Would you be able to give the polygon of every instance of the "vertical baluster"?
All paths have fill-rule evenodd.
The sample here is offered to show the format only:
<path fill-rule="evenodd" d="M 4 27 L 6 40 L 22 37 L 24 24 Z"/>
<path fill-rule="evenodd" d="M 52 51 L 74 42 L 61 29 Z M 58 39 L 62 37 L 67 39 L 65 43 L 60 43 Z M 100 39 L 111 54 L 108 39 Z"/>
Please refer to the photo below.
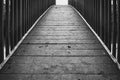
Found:
<path fill-rule="evenodd" d="M 14 37 L 15 37 L 14 34 L 14 15 L 15 17 L 14 12 L 15 14 L 14 9 L 14 0 L 11 0 L 11 12 L 10 25 L 10 35 L 11 41 L 10 39 L 11 46 L 11 50 L 13 50 L 15 44 Z"/>
<path fill-rule="evenodd" d="M 117 29 L 117 22 L 116 18 L 117 20 L 116 9 L 116 0 L 113 0 L 113 21 L 112 34 L 112 53 L 115 58 L 116 56 L 116 37 L 117 33 L 116 35 Z"/>
<path fill-rule="evenodd" d="M 108 38 L 107 36 L 108 40 L 108 47 L 110 51 L 111 49 L 111 29 L 112 31 L 111 27 L 112 28 L 111 24 L 112 26 L 111 22 L 112 22 L 111 9 L 111 0 L 108 0 L 108 11 L 107 9 L 108 13 L 108 23 L 107 21 L 108 25 L 107 24 L 108 28 Z"/>
<path fill-rule="evenodd" d="M 25 10 L 24 6 L 25 4 L 25 0 L 22 0 L 22 37 L 24 35 L 25 31 L 24 32 L 25 21 L 25 17 L 23 16 L 25 16 L 24 12 Z"/>
<path fill-rule="evenodd" d="M 100 0 L 98 0 L 97 3 L 97 32 L 100 37 Z"/>
<path fill-rule="evenodd" d="M 27 31 L 27 0 L 25 0 L 25 34 Z"/>
<path fill-rule="evenodd" d="M 9 24 L 9 0 L 5 0 L 4 9 L 4 14 L 3 12 L 4 16 L 4 20 L 3 24 L 4 32 L 4 55 L 5 53 L 4 58 L 6 58 L 9 54 L 9 34 L 8 36 L 9 32 L 9 26 L 8 28 Z"/>
<path fill-rule="evenodd" d="M 118 61 L 120 64 L 120 0 L 118 0 L 118 9 L 119 15 L 118 19 L 119 23 L 119 30 L 118 35 L 119 33 L 118 38 Z"/>
<path fill-rule="evenodd" d="M 117 47 L 116 51 L 117 59 L 120 64 L 120 0 L 117 0 L 117 36 L 116 49 Z"/>
<path fill-rule="evenodd" d="M 94 19 L 92 23 L 94 25 L 91 27 L 94 27 L 94 30 L 97 31 L 97 23 L 96 19 L 97 17 L 96 12 L 97 14 L 96 7 L 97 9 L 96 4 L 96 0 L 92 0 L 95 1 L 93 3 L 94 7 L 93 5 L 94 12 L 93 13 L 94 17 L 92 16 Z M 92 3 L 91 2 L 91 4 L 92 4 Z"/>
<path fill-rule="evenodd" d="M 22 23 L 22 17 L 23 19 L 22 15 L 23 17 L 22 13 L 23 14 L 22 10 L 23 12 L 22 7 L 23 7 L 22 0 L 19 0 L 20 8 L 19 7 L 20 11 L 20 16 L 19 14 L 20 22 L 20 37 L 21 39 L 23 35 L 22 30 L 23 30 Z"/>
<path fill-rule="evenodd" d="M 99 35 L 102 40 L 102 0 L 100 0 L 100 35 Z"/>
<path fill-rule="evenodd" d="M 16 46 L 19 40 L 19 18 L 18 20 L 19 16 L 18 18 L 19 14 L 18 9 L 19 11 L 18 6 L 18 0 L 15 0 L 15 6 L 16 4 L 15 10 L 16 8 L 16 15 L 15 13 L 16 18 L 15 16 L 16 20 L 15 22 L 16 26 L 15 24 L 16 30 L 16 41 L 15 46 Z"/>
<path fill-rule="evenodd" d="M 1 64 L 4 59 L 4 55 L 3 46 L 4 48 L 3 43 L 3 6 L 4 8 L 3 4 L 3 0 L 1 0 L 0 5 L 1 6 L 0 9 L 0 18 L 1 16 L 0 21 L 0 27 L 1 25 L 0 30 L 0 62 Z"/>
<path fill-rule="evenodd" d="M 108 33 L 109 35 L 108 30 L 109 30 L 108 27 L 108 2 L 109 1 L 105 0 L 105 9 L 104 13 L 105 11 L 104 16 L 105 14 L 104 19 L 105 19 L 104 22 L 105 20 L 104 24 L 105 34 L 105 39 L 104 37 L 105 40 L 104 41 L 107 46 L 108 46 Z"/>
<path fill-rule="evenodd" d="M 102 1 L 101 4 L 101 36 L 100 36 L 103 41 L 104 41 L 105 36 L 104 35 L 104 0 L 100 0 Z"/>
<path fill-rule="evenodd" d="M 20 38 L 20 3 L 19 5 L 20 2 L 19 1 L 21 0 L 17 0 L 17 4 L 16 2 L 17 6 L 17 19 L 18 31 L 17 29 L 18 33 L 17 31 L 18 35 L 17 34 L 18 38 L 17 41 L 18 39 L 17 44 L 19 42 Z"/>

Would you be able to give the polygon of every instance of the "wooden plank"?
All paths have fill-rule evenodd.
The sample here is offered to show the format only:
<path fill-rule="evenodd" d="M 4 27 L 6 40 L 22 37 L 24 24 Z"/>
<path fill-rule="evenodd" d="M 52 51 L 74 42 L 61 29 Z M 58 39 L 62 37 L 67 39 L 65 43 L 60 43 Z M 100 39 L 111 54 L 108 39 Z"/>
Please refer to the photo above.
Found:
<path fill-rule="evenodd" d="M 28 56 L 23 55 L 25 56 L 15 56 L 11 57 L 11 59 L 7 62 L 10 64 L 16 63 L 17 64 L 31 64 L 33 63 L 38 64 L 45 63 L 49 62 L 47 63 L 56 62 L 57 60 L 57 63 L 61 63 L 62 62 L 68 64 L 72 63 L 81 64 L 81 63 L 87 65 L 102 64 L 112 64 L 110 65 L 114 64 L 112 60 L 113 59 L 111 59 L 107 56 L 81 56 L 77 57 L 79 56 L 69 55 L 70 56 L 65 55 L 61 56 L 56 54 L 57 55 L 41 55 L 37 56 L 39 55 L 35 56 L 34 55 Z"/>
<path fill-rule="evenodd" d="M 80 26 L 75 27 L 73 26 L 63 26 L 59 27 L 51 26 L 38 26 L 40 27 L 36 27 L 30 32 L 39 31 L 89 31 L 89 28 L 88 27 Z"/>
<path fill-rule="evenodd" d="M 77 64 L 79 63 L 71 63 L 59 61 L 59 58 L 57 61 L 53 59 L 52 60 L 46 59 L 48 60 L 43 59 L 46 61 L 43 61 L 43 63 L 38 60 L 38 62 L 41 64 L 30 63 L 32 64 L 15 64 L 17 63 L 13 64 L 15 63 L 11 64 L 7 64 L 0 72 L 6 74 L 21 74 L 19 73 L 24 74 L 33 74 L 31 73 L 38 74 L 61 74 L 59 73 L 64 74 L 85 74 L 83 75 L 88 74 L 93 74 L 95 75 L 100 74 L 104 75 L 103 74 L 107 75 L 112 74 L 118 74 L 120 73 L 116 65 L 106 64 L 94 64 L 90 65 L 92 64 L 83 63 Z"/>
<path fill-rule="evenodd" d="M 1 74 L 0 77 L 1 80 L 30 80 L 31 79 L 31 75 L 25 74 Z"/>
<path fill-rule="evenodd" d="M 17 74 L 18 73 L 27 73 L 25 74 L 30 73 L 32 72 L 31 65 L 33 64 L 7 64 L 1 69 L 0 74 L 4 73 L 8 74 L 9 73 Z"/>
<path fill-rule="evenodd" d="M 59 44 L 60 42 L 61 44 L 66 43 L 71 43 L 75 44 L 73 43 L 77 44 L 75 43 L 80 44 L 86 43 L 84 44 L 88 43 L 89 44 L 96 44 L 100 42 L 97 40 L 86 40 L 82 39 L 84 40 L 74 39 L 66 38 L 68 39 L 46 39 L 40 40 L 42 39 L 36 40 L 34 40 L 30 39 L 32 40 L 27 39 L 29 40 L 25 40 L 24 39 L 23 44 L 37 44 L 38 42 L 38 44 L 42 43 L 46 43 L 44 44 L 49 43 L 47 44 L 51 43 L 49 44 L 54 43 L 52 44 L 57 43 Z M 35 37 L 35 39 L 36 39 L 36 38 Z"/>
<path fill-rule="evenodd" d="M 64 36 L 60 35 L 62 36 L 27 36 L 25 40 L 60 40 L 58 39 L 63 40 L 61 39 L 66 40 L 64 39 L 69 40 L 67 39 L 74 40 L 97 40 L 96 37 L 92 37 L 82 36 L 77 35 L 79 36 Z"/>
<path fill-rule="evenodd" d="M 70 55 L 75 56 L 79 56 L 77 57 L 82 56 L 107 56 L 107 53 L 103 50 L 37 50 L 39 51 L 32 50 L 30 51 L 22 48 L 18 50 L 17 50 L 15 54 L 13 55 L 20 56 L 18 55 L 23 56 L 25 55 L 26 57 L 27 55 L 30 56 L 37 56 L 41 55 L 48 56 L 72 56 Z"/>
<path fill-rule="evenodd" d="M 0 74 L 1 80 L 20 80 L 18 79 L 25 80 L 40 80 L 38 79 L 45 80 L 49 80 L 47 79 L 52 80 L 57 80 L 55 79 L 59 80 L 63 79 L 70 80 L 111 80 L 109 79 L 114 80 L 119 80 L 120 78 L 117 76 L 120 76 L 115 74 L 113 75 L 98 75 L 100 74 L 96 75 L 92 75 L 88 74 L 89 75 L 77 74 L 5 74 L 7 75 L 2 74 L 1 76 Z"/>
<path fill-rule="evenodd" d="M 32 76 L 32 79 L 39 80 L 39 79 L 43 80 L 47 80 L 47 79 L 51 80 L 55 80 L 55 79 L 59 80 L 63 79 L 70 80 L 110 80 L 108 79 L 115 80 L 119 80 L 120 78 L 118 76 L 120 75 L 90 75 L 76 74 L 54 74 L 42 75 L 38 75 L 36 74 Z"/>
<path fill-rule="evenodd" d="M 77 44 L 69 44 L 71 43 L 67 44 L 56 44 L 58 43 L 52 44 L 47 43 L 45 44 L 22 44 L 20 47 L 24 49 L 27 49 L 32 51 L 33 50 L 48 50 L 46 49 L 53 50 L 100 50 L 104 48 L 99 44 L 84 44 L 86 43 L 80 44 L 75 43 Z"/>

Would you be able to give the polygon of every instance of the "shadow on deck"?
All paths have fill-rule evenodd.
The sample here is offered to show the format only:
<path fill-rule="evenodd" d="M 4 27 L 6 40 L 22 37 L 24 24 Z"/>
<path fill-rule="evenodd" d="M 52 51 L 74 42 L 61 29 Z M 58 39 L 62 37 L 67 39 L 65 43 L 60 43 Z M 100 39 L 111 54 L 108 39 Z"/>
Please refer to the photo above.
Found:
<path fill-rule="evenodd" d="M 74 10 L 74 9 L 69 6 L 52 6 L 54 7 L 50 8 L 43 18 L 39 21 L 33 29 L 24 40 L 17 50 L 0 72 L 0 80 L 120 80 L 120 72 L 116 64 L 114 63 L 98 40 L 83 20 Z"/>

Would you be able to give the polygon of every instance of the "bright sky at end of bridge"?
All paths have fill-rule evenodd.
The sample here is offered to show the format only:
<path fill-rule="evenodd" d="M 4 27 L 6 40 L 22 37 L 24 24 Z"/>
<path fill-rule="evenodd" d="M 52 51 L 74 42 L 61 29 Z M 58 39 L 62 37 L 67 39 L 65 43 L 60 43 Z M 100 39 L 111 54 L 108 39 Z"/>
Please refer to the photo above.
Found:
<path fill-rule="evenodd" d="M 68 5 L 68 0 L 56 0 L 56 5 Z"/>

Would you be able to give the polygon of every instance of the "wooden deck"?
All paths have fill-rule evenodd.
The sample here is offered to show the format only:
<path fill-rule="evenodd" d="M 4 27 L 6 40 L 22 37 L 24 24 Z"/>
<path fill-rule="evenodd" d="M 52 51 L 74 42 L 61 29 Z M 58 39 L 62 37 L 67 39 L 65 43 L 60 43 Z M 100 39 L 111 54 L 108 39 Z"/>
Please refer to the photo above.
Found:
<path fill-rule="evenodd" d="M 78 14 L 69 6 L 53 6 L 37 24 L 34 28 L 28 35 L 22 43 L 14 54 L 0 72 L 0 80 L 120 80 L 120 72 L 116 65 L 108 55 L 101 44 L 100 43 L 95 36 L 90 30 L 86 24 Z"/>

